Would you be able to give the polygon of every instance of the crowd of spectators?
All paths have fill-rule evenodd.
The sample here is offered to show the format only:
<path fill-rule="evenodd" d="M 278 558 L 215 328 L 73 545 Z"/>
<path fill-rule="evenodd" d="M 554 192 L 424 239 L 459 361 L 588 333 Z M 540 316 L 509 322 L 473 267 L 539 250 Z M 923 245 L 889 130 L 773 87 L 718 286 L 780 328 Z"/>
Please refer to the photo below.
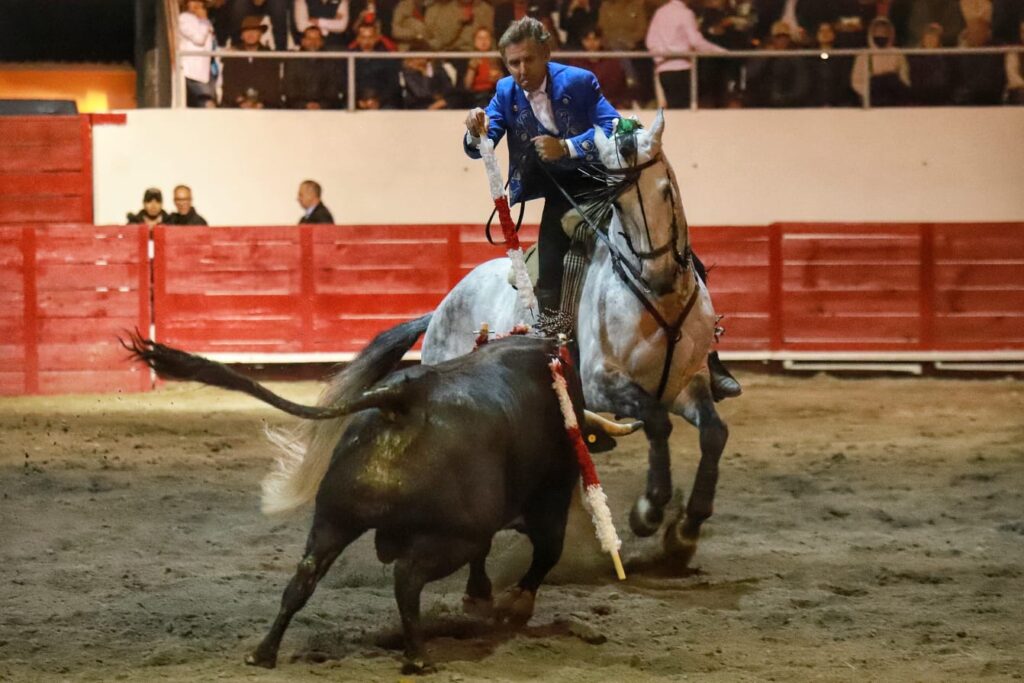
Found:
<path fill-rule="evenodd" d="M 127 212 L 127 224 L 144 224 L 150 227 L 158 225 L 207 226 L 207 222 L 196 210 L 192 202 L 192 192 L 190 187 L 182 184 L 175 187 L 173 193 L 175 212 L 168 214 L 163 208 L 163 196 L 160 188 L 152 187 L 146 189 L 143 196 L 143 207 L 137 212 Z M 322 201 L 322 186 L 317 182 L 308 178 L 300 183 L 296 199 L 303 211 L 297 224 L 334 224 L 334 219 L 332 214 Z"/>
<path fill-rule="evenodd" d="M 591 52 L 593 57 L 562 60 L 595 72 L 608 99 L 618 107 L 652 106 L 660 95 L 669 108 L 690 105 L 692 60 L 677 58 L 600 59 L 602 51 L 700 52 L 717 57 L 698 61 L 700 107 L 857 107 L 869 99 L 872 106 L 1024 104 L 1023 49 L 1002 54 L 832 54 L 836 49 L 981 47 L 1024 44 L 1024 0 L 182 0 L 179 50 L 211 50 L 223 46 L 238 51 L 467 52 L 492 50 L 509 22 L 530 14 L 549 27 L 558 49 Z M 346 107 L 349 93 L 347 59 L 270 59 L 227 53 L 220 58 L 182 57 L 189 106 L 328 109 Z M 500 58 L 442 59 L 356 59 L 355 98 L 358 108 L 461 109 L 485 104 L 505 71 Z M 735 50 L 764 51 L 765 57 L 728 57 Z M 779 58 L 778 51 L 815 50 L 815 54 Z"/>

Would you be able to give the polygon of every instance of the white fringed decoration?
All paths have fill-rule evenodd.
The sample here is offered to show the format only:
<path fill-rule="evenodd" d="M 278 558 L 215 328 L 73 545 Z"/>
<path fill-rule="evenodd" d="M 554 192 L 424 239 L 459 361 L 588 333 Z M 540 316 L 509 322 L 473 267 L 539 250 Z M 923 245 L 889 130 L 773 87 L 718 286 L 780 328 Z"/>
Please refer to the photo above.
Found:
<path fill-rule="evenodd" d="M 539 318 L 539 313 L 533 288 L 525 263 L 525 258 L 512 222 L 507 199 L 504 192 L 504 185 L 496 156 L 494 152 L 494 142 L 484 135 L 478 145 L 485 167 L 491 196 L 495 203 L 507 249 L 507 254 L 511 261 L 518 298 L 523 310 L 534 310 Z"/>
<path fill-rule="evenodd" d="M 579 464 L 585 494 L 583 498 L 584 504 L 591 516 L 596 535 L 603 551 L 611 553 L 617 576 L 621 580 L 626 578 L 619 554 L 621 543 L 616 531 L 607 502 L 607 497 L 602 488 L 593 463 L 579 427 L 568 391 L 560 360 L 554 359 L 550 364 L 553 380 L 552 385 L 556 393 L 566 430 L 573 444 L 574 452 Z"/>

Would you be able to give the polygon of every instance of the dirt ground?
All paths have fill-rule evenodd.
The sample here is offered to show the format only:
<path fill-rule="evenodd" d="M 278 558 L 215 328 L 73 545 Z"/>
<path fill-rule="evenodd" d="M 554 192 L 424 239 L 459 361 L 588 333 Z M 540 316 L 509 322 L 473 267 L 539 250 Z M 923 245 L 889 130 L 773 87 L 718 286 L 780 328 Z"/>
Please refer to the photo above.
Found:
<path fill-rule="evenodd" d="M 1011 680 L 1024 674 L 1024 384 L 1011 380 L 797 378 L 746 374 L 744 397 L 721 405 L 732 435 L 723 460 L 715 515 L 708 523 L 691 572 L 659 566 L 615 582 L 609 560 L 593 555 L 588 521 L 575 519 L 563 561 L 538 596 L 536 615 L 524 632 L 507 632 L 461 615 L 463 573 L 429 586 L 422 599 L 431 653 L 440 669 L 423 681 L 849 680 L 910 681 Z M 242 658 L 262 638 L 302 549 L 309 516 L 271 520 L 258 513 L 258 485 L 273 457 L 260 426 L 290 421 L 252 399 L 194 385 L 173 385 L 149 395 L 0 398 L 0 680 L 384 680 L 399 680 L 400 637 L 389 568 L 377 563 L 369 536 L 346 551 L 286 635 L 276 671 L 248 668 Z M 627 511 L 645 473 L 645 441 L 637 434 L 596 459 L 628 557 L 651 560 L 658 541 L 636 539 L 627 531 Z M 504 531 L 489 563 L 496 582 L 510 582 L 524 561 L 525 543 Z M 695 466 L 696 432 L 678 420 L 673 441 L 676 482 L 688 489 Z M 272 384 L 293 399 L 314 402 L 316 383 Z"/>

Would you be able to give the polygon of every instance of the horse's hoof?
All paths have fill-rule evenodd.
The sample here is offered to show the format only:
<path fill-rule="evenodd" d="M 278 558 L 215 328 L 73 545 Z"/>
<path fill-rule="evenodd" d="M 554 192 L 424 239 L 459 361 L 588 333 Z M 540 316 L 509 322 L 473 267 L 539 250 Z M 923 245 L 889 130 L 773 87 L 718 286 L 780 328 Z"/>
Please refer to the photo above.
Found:
<path fill-rule="evenodd" d="M 436 668 L 433 663 L 428 660 L 425 657 L 419 656 L 417 657 L 406 657 L 403 661 L 401 672 L 404 675 L 423 675 L 436 672 Z"/>
<path fill-rule="evenodd" d="M 647 537 L 653 535 L 659 528 L 663 519 L 663 511 L 654 507 L 645 496 L 639 496 L 635 502 L 631 510 L 629 520 L 630 526 L 634 534 L 639 537 Z"/>
<path fill-rule="evenodd" d="M 524 627 L 534 613 L 535 594 L 518 586 L 514 586 L 502 593 L 494 603 L 494 617 L 497 622 L 517 628 Z"/>
<path fill-rule="evenodd" d="M 663 549 L 666 556 L 683 567 L 687 567 L 696 553 L 698 538 L 686 536 L 683 532 L 683 524 L 681 520 L 666 526 L 663 538 Z"/>
<path fill-rule="evenodd" d="M 248 665 L 253 666 L 258 666 L 263 668 L 272 669 L 276 667 L 276 655 L 269 655 L 261 654 L 258 650 L 246 655 L 244 662 Z"/>
<path fill-rule="evenodd" d="M 488 620 L 494 617 L 495 609 L 493 597 L 485 598 L 473 597 L 469 595 L 464 595 L 462 600 L 463 604 L 463 612 L 467 615 L 479 619 Z"/>

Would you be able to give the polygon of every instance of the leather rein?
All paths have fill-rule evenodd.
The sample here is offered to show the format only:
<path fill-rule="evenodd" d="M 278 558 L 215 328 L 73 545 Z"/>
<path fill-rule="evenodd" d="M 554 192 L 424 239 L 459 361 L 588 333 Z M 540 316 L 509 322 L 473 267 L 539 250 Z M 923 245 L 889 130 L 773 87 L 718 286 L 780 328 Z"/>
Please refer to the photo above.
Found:
<path fill-rule="evenodd" d="M 599 229 L 578 203 L 553 176 L 542 162 L 540 167 L 549 179 L 579 214 L 582 220 L 606 246 L 611 257 L 613 270 L 665 333 L 667 349 L 657 392 L 657 400 L 661 400 L 666 388 L 675 348 L 682 337 L 681 331 L 686 319 L 696 303 L 699 287 L 694 274 L 695 285 L 686 303 L 675 320 L 670 323 L 655 305 L 651 297 L 652 289 L 643 277 L 640 269 L 627 259 L 613 243 L 609 236 Z M 679 231 L 674 192 L 671 196 L 672 206 L 672 235 L 667 243 L 654 249 L 638 180 L 641 173 L 663 160 L 660 152 L 647 162 L 622 169 L 604 169 L 607 175 L 623 175 L 636 190 L 649 243 L 652 247 L 650 251 L 637 251 L 625 231 L 621 232 L 631 253 L 640 261 L 655 259 L 672 250 L 675 260 L 684 270 L 693 273 L 689 245 L 680 253 L 677 246 Z M 622 192 L 628 191 L 628 185 Z"/>

